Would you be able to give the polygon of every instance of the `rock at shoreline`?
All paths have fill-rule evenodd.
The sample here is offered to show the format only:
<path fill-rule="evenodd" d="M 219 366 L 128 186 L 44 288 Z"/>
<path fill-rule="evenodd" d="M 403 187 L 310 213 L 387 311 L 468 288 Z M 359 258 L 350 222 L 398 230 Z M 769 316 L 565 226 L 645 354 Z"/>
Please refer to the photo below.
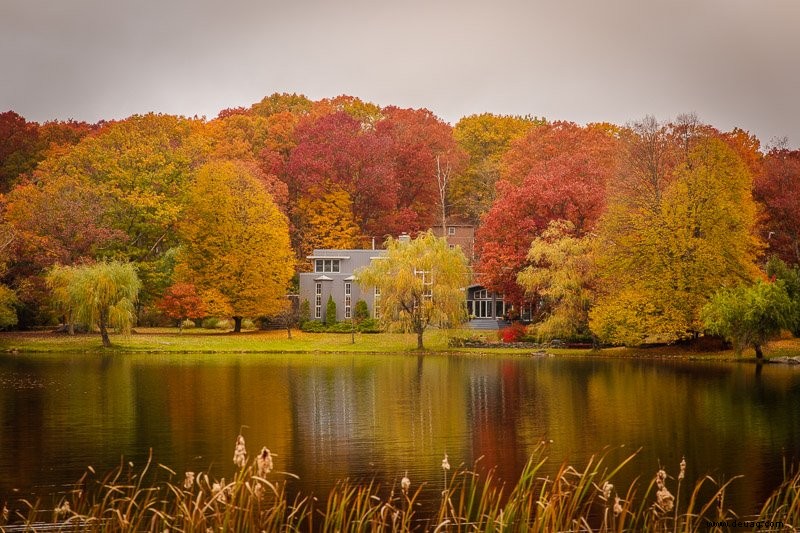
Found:
<path fill-rule="evenodd" d="M 791 364 L 792 365 L 800 365 L 800 356 L 791 357 L 783 356 L 783 357 L 771 358 L 767 361 L 770 363 Z"/>

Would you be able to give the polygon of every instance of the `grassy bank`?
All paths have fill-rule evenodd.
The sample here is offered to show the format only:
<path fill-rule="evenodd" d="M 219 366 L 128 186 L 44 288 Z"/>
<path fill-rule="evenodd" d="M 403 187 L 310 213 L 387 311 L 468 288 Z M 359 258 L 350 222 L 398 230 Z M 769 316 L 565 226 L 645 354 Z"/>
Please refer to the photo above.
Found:
<path fill-rule="evenodd" d="M 320 333 L 308 333 L 292 330 L 292 339 L 288 339 L 286 331 L 248 331 L 237 334 L 215 330 L 193 329 L 179 333 L 175 328 L 137 328 L 136 332 L 128 336 L 112 335 L 112 349 L 102 349 L 99 334 L 78 334 L 73 336 L 49 331 L 27 332 L 0 332 L 0 351 L 25 352 L 107 352 L 134 353 L 160 352 L 195 353 L 280 353 L 284 352 L 321 353 L 394 353 L 414 351 L 416 347 L 416 335 L 388 333 L 374 334 L 356 334 L 354 343 L 349 334 Z M 458 331 L 431 330 L 425 334 L 425 349 L 432 352 L 475 352 L 480 350 L 448 348 L 448 341 L 454 335 L 464 334 Z M 501 348 L 498 353 L 530 353 L 530 349 Z"/>
<path fill-rule="evenodd" d="M 128 336 L 112 335 L 112 349 L 102 349 L 99 334 L 78 334 L 73 336 L 49 331 L 0 333 L 0 351 L 26 353 L 78 352 L 99 353 L 117 352 L 123 353 L 171 352 L 180 353 L 393 353 L 416 351 L 416 337 L 412 334 L 389 333 L 373 334 L 356 334 L 354 344 L 349 334 L 292 332 L 292 339 L 288 339 L 286 331 L 247 331 L 237 334 L 217 330 L 193 329 L 180 333 L 174 328 L 137 328 L 136 332 Z M 615 347 L 600 350 L 559 348 L 546 350 L 559 356 L 594 356 L 621 357 L 729 359 L 751 360 L 755 357 L 751 349 L 738 356 L 733 351 L 699 344 L 678 345 L 640 348 Z M 447 344 L 452 337 L 474 335 L 468 330 L 431 330 L 425 333 L 425 345 L 428 352 L 515 354 L 530 354 L 534 348 L 505 348 L 500 345 L 490 348 L 452 348 Z M 800 356 L 800 339 L 785 338 L 771 343 L 765 350 L 767 357 Z M 496 339 L 495 332 L 485 332 L 482 336 L 491 341 Z"/>
<path fill-rule="evenodd" d="M 8 501 L 3 504 L 0 531 L 148 531 L 327 532 L 496 531 L 651 532 L 794 531 L 800 520 L 800 475 L 789 475 L 754 515 L 740 515 L 725 505 L 725 492 L 734 479 L 721 483 L 707 476 L 693 483 L 684 477 L 686 463 L 654 468 L 626 487 L 615 479 L 637 454 L 611 464 L 604 453 L 594 456 L 584 465 L 573 466 L 565 461 L 552 476 L 544 472 L 548 449 L 543 442 L 534 452 L 515 483 L 509 485 L 498 480 L 491 469 L 456 467 L 452 472 L 446 455 L 442 462 L 442 477 L 437 480 L 412 480 L 405 476 L 388 488 L 371 481 L 360 484 L 339 482 L 324 499 L 301 494 L 289 497 L 287 488 L 296 476 L 275 470 L 271 453 L 264 447 L 252 460 L 247 458 L 244 438 L 239 436 L 234 454 L 235 467 L 228 482 L 195 472 L 178 473 L 161 464 L 148 463 L 141 472 L 124 465 L 100 478 L 90 469 L 74 488 L 51 502 Z M 423 504 L 421 494 L 437 494 Z"/>

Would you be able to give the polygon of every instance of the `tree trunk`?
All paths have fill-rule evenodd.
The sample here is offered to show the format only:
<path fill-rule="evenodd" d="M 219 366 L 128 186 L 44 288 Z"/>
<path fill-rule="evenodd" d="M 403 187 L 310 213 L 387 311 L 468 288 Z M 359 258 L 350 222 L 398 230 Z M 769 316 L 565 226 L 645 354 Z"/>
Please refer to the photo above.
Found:
<path fill-rule="evenodd" d="M 287 320 L 286 326 L 287 332 L 287 336 L 290 341 L 292 338 L 291 327 L 291 323 Z"/>
<path fill-rule="evenodd" d="M 108 334 L 107 327 L 107 318 L 105 313 L 100 313 L 99 320 L 99 325 L 103 347 L 111 347 L 110 339 Z"/>
<path fill-rule="evenodd" d="M 753 344 L 757 360 L 761 361 L 762 359 L 763 361 L 763 354 L 762 349 L 760 344 L 756 343 Z"/>
<path fill-rule="evenodd" d="M 236 333 L 240 333 L 242 324 L 243 317 L 239 316 L 235 316 L 234 319 L 234 328 L 233 332 Z"/>
<path fill-rule="evenodd" d="M 418 330 L 417 333 L 417 349 L 420 350 L 424 350 L 423 341 L 423 331 L 425 330 Z"/>

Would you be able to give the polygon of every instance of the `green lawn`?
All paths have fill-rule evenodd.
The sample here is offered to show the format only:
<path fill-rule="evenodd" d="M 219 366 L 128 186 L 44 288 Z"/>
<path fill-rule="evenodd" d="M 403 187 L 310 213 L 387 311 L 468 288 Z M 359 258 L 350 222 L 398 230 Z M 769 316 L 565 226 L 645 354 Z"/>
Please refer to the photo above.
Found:
<path fill-rule="evenodd" d="M 73 336 L 46 331 L 34 332 L 10 332 L 0 333 L 0 351 L 39 352 L 183 352 L 191 353 L 212 352 L 228 353 L 241 352 L 325 352 L 329 353 L 350 352 L 372 353 L 379 352 L 389 353 L 413 351 L 416 347 L 416 336 L 412 334 L 383 333 L 379 334 L 355 334 L 355 343 L 351 342 L 351 334 L 307 333 L 293 330 L 291 340 L 287 338 L 287 331 L 247 331 L 237 334 L 212 330 L 197 329 L 185 330 L 182 334 L 173 328 L 137 328 L 135 333 L 128 336 L 111 335 L 113 347 L 106 350 L 102 348 L 99 334 L 80 334 Z M 479 349 L 448 349 L 448 339 L 454 335 L 465 334 L 460 331 L 431 330 L 425 333 L 424 339 L 426 350 L 438 352 L 457 352 L 480 353 Z M 530 349 L 501 349 L 491 352 L 506 353 L 530 353 Z"/>
<path fill-rule="evenodd" d="M 113 348 L 102 349 L 99 334 L 80 334 L 73 336 L 46 331 L 28 332 L 0 332 L 0 351 L 33 352 L 104 352 L 136 353 L 159 352 L 208 353 L 270 353 L 293 352 L 316 353 L 393 353 L 416 351 L 416 337 L 412 334 L 385 333 L 377 334 L 356 334 L 354 345 L 349 334 L 317 333 L 306 333 L 294 330 L 290 341 L 285 331 L 248 331 L 238 334 L 216 330 L 192 329 L 180 333 L 174 328 L 137 328 L 136 332 L 128 336 L 112 335 Z M 562 356 L 659 357 L 710 358 L 752 360 L 755 354 L 749 349 L 739 358 L 730 350 L 700 349 L 696 346 L 677 345 L 652 348 L 607 348 L 597 352 L 586 349 L 547 349 L 550 353 Z M 467 330 L 434 330 L 425 333 L 424 341 L 427 351 L 455 353 L 530 354 L 534 348 L 501 348 L 448 348 L 448 340 L 452 337 L 476 334 Z M 765 351 L 766 357 L 791 356 L 800 355 L 800 339 L 786 338 L 770 343 Z M 484 337 L 489 340 L 495 339 L 494 332 L 483 332 Z"/>

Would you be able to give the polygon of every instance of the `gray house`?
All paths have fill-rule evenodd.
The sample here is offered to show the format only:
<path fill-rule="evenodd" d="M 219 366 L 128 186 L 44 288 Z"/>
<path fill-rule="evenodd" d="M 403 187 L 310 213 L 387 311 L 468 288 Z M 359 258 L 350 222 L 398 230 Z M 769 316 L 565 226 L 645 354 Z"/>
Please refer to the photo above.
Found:
<path fill-rule="evenodd" d="M 305 300 L 309 302 L 311 320 L 324 320 L 328 298 L 332 296 L 336 306 L 336 321 L 348 320 L 352 318 L 356 302 L 363 299 L 367 304 L 371 317 L 378 317 L 380 296 L 373 288 L 363 288 L 356 283 L 354 276 L 355 270 L 369 265 L 372 260 L 385 256 L 385 250 L 361 249 L 346 250 L 318 249 L 309 258 L 313 267 L 313 272 L 303 272 L 299 274 L 299 298 L 301 303 Z"/>

